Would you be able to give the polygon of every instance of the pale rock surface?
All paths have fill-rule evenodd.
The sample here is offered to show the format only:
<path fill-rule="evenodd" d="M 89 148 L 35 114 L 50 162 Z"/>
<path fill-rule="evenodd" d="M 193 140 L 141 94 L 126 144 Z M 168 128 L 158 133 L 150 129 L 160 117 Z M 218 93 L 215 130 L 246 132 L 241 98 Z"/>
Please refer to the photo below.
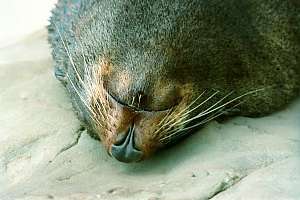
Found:
<path fill-rule="evenodd" d="M 7 200 L 15 199 L 22 200 L 37 200 L 48 199 L 71 200 L 117 200 L 121 199 L 152 200 L 164 199 L 169 200 L 204 200 L 208 199 L 223 200 L 257 199 L 284 200 L 300 199 L 300 100 L 295 101 L 287 109 L 267 117 L 254 119 L 237 117 L 224 123 L 212 122 L 184 141 L 169 149 L 160 152 L 150 159 L 140 163 L 128 164 L 121 163 L 109 157 L 99 141 L 94 140 L 82 128 L 74 113 L 68 96 L 62 85 L 54 78 L 49 47 L 46 40 L 46 31 L 42 30 L 31 35 L 16 44 L 0 48 L 0 200 Z"/>

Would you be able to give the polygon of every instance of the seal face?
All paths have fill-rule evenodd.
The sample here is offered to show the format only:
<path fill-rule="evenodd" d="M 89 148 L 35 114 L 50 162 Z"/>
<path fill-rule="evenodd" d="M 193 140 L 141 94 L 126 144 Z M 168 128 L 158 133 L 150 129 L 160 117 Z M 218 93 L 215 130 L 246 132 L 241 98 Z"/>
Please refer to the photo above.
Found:
<path fill-rule="evenodd" d="M 98 135 L 110 155 L 123 162 L 135 162 L 146 158 L 159 149 L 184 137 L 211 120 L 223 115 L 262 116 L 273 112 L 283 107 L 299 94 L 300 86 L 300 4 L 294 0 L 280 1 L 247 0 L 243 1 L 235 0 L 198 0 L 176 1 L 166 0 L 154 1 L 112 0 L 108 1 L 86 0 L 59 0 L 51 18 L 49 28 L 49 41 L 52 46 L 56 77 L 65 85 L 80 119 L 85 123 L 88 129 Z"/>

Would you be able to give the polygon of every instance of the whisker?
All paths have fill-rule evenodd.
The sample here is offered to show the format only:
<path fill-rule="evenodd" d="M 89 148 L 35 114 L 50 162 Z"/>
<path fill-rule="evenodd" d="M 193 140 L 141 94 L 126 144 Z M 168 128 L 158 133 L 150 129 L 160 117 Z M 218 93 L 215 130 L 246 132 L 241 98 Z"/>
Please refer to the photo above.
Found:
<path fill-rule="evenodd" d="M 163 128 L 170 125 L 174 120 L 176 122 L 174 123 L 172 124 L 176 124 L 177 121 L 176 121 L 178 116 L 182 116 L 182 118 L 186 118 L 188 116 L 183 114 L 183 113 L 198 100 L 206 91 L 206 90 L 204 91 L 193 101 L 186 107 L 181 111 L 178 113 L 173 112 L 176 114 L 174 114 L 175 116 L 172 115 L 171 117 L 172 117 L 171 119 L 167 121 L 168 122 L 164 124 L 161 128 Z M 208 101 L 210 97 L 211 98 L 210 96 L 208 99 Z M 202 102 L 201 106 L 203 104 Z M 204 103 L 206 102 L 205 100 Z"/>
<path fill-rule="evenodd" d="M 99 120 L 98 118 L 100 114 L 102 119 L 107 119 L 106 115 L 103 114 L 102 111 L 106 111 L 105 107 L 102 100 L 99 101 L 95 99 L 98 96 L 102 96 L 99 88 L 98 87 L 102 85 L 102 84 L 98 77 L 102 77 L 101 76 L 97 76 L 97 73 L 92 66 L 90 71 L 88 68 L 87 60 L 84 54 L 83 48 L 81 43 L 79 41 L 81 52 L 81 56 L 83 57 L 84 67 L 84 78 L 86 82 L 86 84 L 83 79 L 80 75 L 75 64 L 69 48 L 64 39 L 60 30 L 56 24 L 54 24 L 58 32 L 59 37 L 61 41 L 66 52 L 72 67 L 79 81 L 82 88 L 85 92 L 85 95 L 82 94 L 75 85 L 75 84 L 69 75 L 67 73 L 67 77 L 70 82 L 72 87 L 75 91 L 81 101 L 88 110 L 91 118 L 95 123 L 103 128 L 105 128 Z M 96 109 L 92 106 L 90 106 L 85 98 L 85 97 L 89 97 L 87 98 L 95 105 L 97 109 Z M 77 41 L 75 39 L 75 44 L 77 48 L 78 46 Z"/>
<path fill-rule="evenodd" d="M 186 115 L 187 115 L 195 110 L 204 104 L 212 98 L 217 94 L 220 92 L 218 91 L 217 91 L 214 93 L 205 100 L 206 101 L 201 102 L 201 103 L 190 110 L 187 112 L 183 114 Z M 200 93 L 200 98 L 202 95 L 203 93 L 204 95 L 204 91 L 201 95 Z"/>
<path fill-rule="evenodd" d="M 205 110 L 206 111 L 201 112 L 195 116 L 181 123 L 184 124 L 185 124 L 198 118 L 204 116 L 201 114 L 205 113 L 213 108 L 229 96 L 234 92 L 232 91 L 230 92 L 222 98 L 219 100 L 214 104 Z"/>
<path fill-rule="evenodd" d="M 194 120 L 209 114 L 216 111 L 216 113 L 198 123 L 194 125 L 184 128 L 177 128 L 175 132 L 171 134 L 167 133 L 165 137 L 160 139 L 160 141 L 163 141 L 167 139 L 176 136 L 177 138 L 178 133 L 184 131 L 194 128 L 206 123 L 225 113 L 231 110 L 241 104 L 245 102 L 245 100 L 238 103 L 229 109 L 227 109 L 224 111 L 222 111 L 225 106 L 247 95 L 252 94 L 256 92 L 262 91 L 266 89 L 265 87 L 263 88 L 262 88 L 247 92 L 217 107 L 213 109 L 208 110 L 207 112 L 202 112 L 196 116 L 198 117 L 196 118 L 194 118 Z M 213 105 L 213 107 L 211 106 L 212 108 L 214 107 L 218 104 L 225 99 L 224 97 L 223 98 Z M 230 92 L 229 94 L 225 96 L 225 97 L 230 95 Z M 179 135 L 178 138 L 179 136 L 183 134 L 179 134 Z M 185 124 L 182 124 L 180 125 L 184 125 Z"/>
<path fill-rule="evenodd" d="M 195 128 L 201 125 L 205 124 L 214 119 L 231 110 L 243 103 L 246 101 L 242 101 L 233 106 L 229 109 L 223 110 L 219 110 L 215 113 L 198 123 L 190 126 L 188 127 L 183 128 L 161 139 L 162 140 L 164 140 L 170 138 L 170 140 L 173 136 L 177 137 L 181 137 L 189 133 L 187 132 L 182 132 L 184 131 L 191 130 L 189 129 Z M 177 134 L 180 133 L 182 134 Z"/>
<path fill-rule="evenodd" d="M 103 99 L 103 85 L 102 81 L 97 78 L 99 76 L 98 73 L 99 72 L 96 72 L 94 68 L 91 69 L 92 73 L 90 82 L 92 90 L 92 96 L 94 97 L 98 97 L 102 99 Z"/>
<path fill-rule="evenodd" d="M 102 107 L 98 102 L 96 99 L 95 104 L 96 106 L 98 111 L 99 111 L 100 116 L 101 114 L 102 119 L 107 119 L 107 117 L 105 117 L 101 111 Z"/>
<path fill-rule="evenodd" d="M 91 85 L 92 87 L 91 81 L 92 81 L 90 73 L 89 66 L 87 62 L 87 60 L 84 54 L 83 47 L 81 43 L 79 42 L 80 47 L 81 51 L 81 55 L 83 59 L 84 65 L 84 80 L 87 81 L 87 84 L 84 84 L 86 92 L 90 91 L 92 90 Z M 75 45 L 78 46 L 76 40 L 75 41 Z"/>
<path fill-rule="evenodd" d="M 214 112 L 214 111 L 226 106 L 227 105 L 237 100 L 238 100 L 247 95 L 255 93 L 259 91 L 265 90 L 265 88 L 260 88 L 262 89 L 258 89 L 256 90 L 250 91 L 239 96 L 219 106 L 206 112 L 200 113 L 198 118 L 208 114 L 212 112 Z"/>
<path fill-rule="evenodd" d="M 73 61 L 73 59 L 70 53 L 69 49 L 64 40 L 58 27 L 55 23 L 54 25 L 55 25 L 59 35 L 60 39 L 63 44 L 63 46 L 67 54 L 73 68 L 76 74 L 76 75 L 81 83 L 82 85 L 83 87 L 84 85 L 84 83 L 82 79 L 77 70 Z"/>
<path fill-rule="evenodd" d="M 93 111 L 89 105 L 88 105 L 86 101 L 75 86 L 73 82 L 69 76 L 68 74 L 66 75 L 70 82 L 77 95 L 78 95 L 80 99 L 83 103 L 85 106 L 89 111 L 92 115 L 93 116 L 91 116 L 94 121 L 98 123 L 96 124 L 98 124 L 103 127 L 103 126 L 98 119 L 95 118 L 95 114 L 96 116 L 94 109 Z"/>
<path fill-rule="evenodd" d="M 172 121 L 176 121 L 175 122 L 171 124 L 169 123 L 168 122 L 169 126 L 168 127 L 163 129 L 163 133 L 169 132 L 169 131 L 175 127 L 176 127 L 177 123 L 178 124 L 188 116 L 186 116 L 177 115 L 173 117 L 172 120 Z"/>
<path fill-rule="evenodd" d="M 168 112 L 160 122 L 157 126 L 160 128 L 158 129 L 152 134 L 157 135 L 162 128 L 163 128 L 162 125 L 165 121 L 166 119 L 167 121 L 167 119 L 173 111 L 173 109 L 170 109 Z"/>
<path fill-rule="evenodd" d="M 175 116 L 170 120 L 169 121 L 165 126 L 169 126 L 167 129 L 167 131 L 171 129 L 176 125 L 181 125 L 182 121 L 183 120 L 188 117 L 188 114 L 199 107 L 204 104 L 212 98 L 218 93 L 220 92 L 218 91 L 217 91 L 211 95 L 205 100 L 191 110 L 187 112 L 184 112 L 189 108 L 187 107 L 189 107 L 195 103 L 197 99 L 198 100 L 205 92 L 205 91 L 203 92 L 198 96 L 196 100 L 195 100 L 188 106 L 186 107 L 188 108 L 183 109 L 185 111 L 182 111 Z M 170 123 L 174 122 L 172 121 L 176 121 L 171 125 L 173 126 L 170 126 Z M 177 118 L 178 116 L 180 120 L 177 120 Z"/>
<path fill-rule="evenodd" d="M 233 106 L 229 109 L 222 110 L 218 110 L 220 111 L 219 113 L 217 112 L 210 117 L 209 117 L 202 121 L 197 124 L 194 125 L 189 127 L 184 128 L 183 131 L 191 129 L 203 124 L 204 124 L 212 120 L 225 113 L 232 110 L 236 107 L 245 102 L 246 101 L 242 101 L 238 103 Z"/>

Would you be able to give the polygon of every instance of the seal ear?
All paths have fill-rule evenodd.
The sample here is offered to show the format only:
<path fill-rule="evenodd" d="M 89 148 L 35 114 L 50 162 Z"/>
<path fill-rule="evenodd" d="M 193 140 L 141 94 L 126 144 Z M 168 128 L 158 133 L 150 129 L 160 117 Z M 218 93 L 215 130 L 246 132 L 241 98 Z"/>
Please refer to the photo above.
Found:
<path fill-rule="evenodd" d="M 64 70 L 56 66 L 54 70 L 54 74 L 57 79 L 64 85 L 68 84 L 67 83 L 66 74 Z"/>

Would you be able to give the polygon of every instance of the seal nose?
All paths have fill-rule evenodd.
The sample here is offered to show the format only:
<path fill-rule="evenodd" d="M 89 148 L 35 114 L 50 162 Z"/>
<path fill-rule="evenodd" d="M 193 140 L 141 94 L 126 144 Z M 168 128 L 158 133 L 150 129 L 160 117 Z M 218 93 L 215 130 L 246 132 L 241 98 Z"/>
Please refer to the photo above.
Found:
<path fill-rule="evenodd" d="M 113 144 L 111 150 L 111 154 L 118 160 L 122 162 L 126 162 L 126 163 L 138 161 L 142 158 L 143 154 L 143 152 L 139 150 L 134 147 L 134 126 L 130 126 L 129 130 L 128 128 L 127 134 L 125 140 L 121 141 L 121 143 L 117 144 Z"/>

